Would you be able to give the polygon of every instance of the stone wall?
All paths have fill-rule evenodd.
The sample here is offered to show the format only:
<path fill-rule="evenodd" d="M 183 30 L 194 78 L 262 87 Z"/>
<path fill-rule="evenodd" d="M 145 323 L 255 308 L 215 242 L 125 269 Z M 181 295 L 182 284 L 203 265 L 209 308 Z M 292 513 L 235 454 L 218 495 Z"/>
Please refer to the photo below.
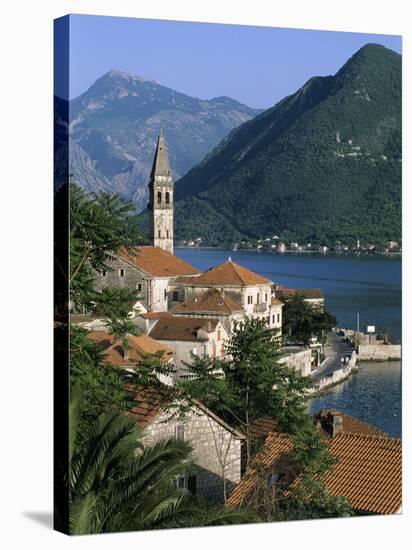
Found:
<path fill-rule="evenodd" d="M 295 353 L 290 353 L 280 358 L 279 361 L 281 363 L 286 363 L 289 367 L 293 368 L 298 371 L 303 375 L 306 376 L 310 375 L 311 371 L 311 350 L 310 348 L 304 349 Z M 287 353 L 287 347 L 284 351 Z"/>
<path fill-rule="evenodd" d="M 241 440 L 236 437 L 212 418 L 200 410 L 187 413 L 183 421 L 179 419 L 170 417 L 170 413 L 165 413 L 159 416 L 156 421 L 146 429 L 148 442 L 154 442 L 165 438 L 176 437 L 177 431 L 177 426 L 184 426 L 184 440 L 189 442 L 193 449 L 193 460 L 196 467 L 186 477 L 186 483 L 189 476 L 196 476 L 196 494 L 211 503 L 221 503 L 224 499 L 224 486 L 223 475 L 225 479 L 227 494 L 231 492 L 241 476 Z"/>
<path fill-rule="evenodd" d="M 360 344 L 358 347 L 358 360 L 365 361 L 371 360 L 374 361 L 401 360 L 401 345 L 385 344 Z"/>

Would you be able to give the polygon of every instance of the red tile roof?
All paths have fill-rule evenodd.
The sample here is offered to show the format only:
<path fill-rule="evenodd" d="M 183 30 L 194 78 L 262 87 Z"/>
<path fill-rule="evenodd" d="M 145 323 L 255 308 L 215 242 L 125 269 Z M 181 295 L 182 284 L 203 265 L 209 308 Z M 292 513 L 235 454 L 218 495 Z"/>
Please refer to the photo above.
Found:
<path fill-rule="evenodd" d="M 378 514 L 391 514 L 399 512 L 402 502 L 402 447 L 401 440 L 388 437 L 348 434 L 338 434 L 331 442 L 331 453 L 339 459 L 334 468 L 334 472 L 329 472 L 323 477 L 326 486 L 332 496 L 345 496 L 353 508 L 359 511 Z"/>
<path fill-rule="evenodd" d="M 324 409 L 315 415 L 314 420 L 323 435 L 328 439 L 332 439 L 332 429 L 333 415 L 338 414 L 342 419 L 342 426 L 341 433 L 357 435 L 383 436 L 387 436 L 386 433 L 373 426 L 347 414 L 331 409 Z"/>
<path fill-rule="evenodd" d="M 156 319 L 171 317 L 171 315 L 169 312 L 165 311 L 157 312 L 152 311 L 148 312 L 141 314 L 141 317 L 152 320 L 158 320 Z"/>
<path fill-rule="evenodd" d="M 125 367 L 136 366 L 136 363 L 142 360 L 147 355 L 163 352 L 162 360 L 167 361 L 173 357 L 173 350 L 167 346 L 158 342 L 149 336 L 145 335 L 136 336 L 134 335 L 128 335 L 129 350 L 127 354 L 121 342 L 114 344 L 112 335 L 105 331 L 90 331 L 87 335 L 92 341 L 99 345 L 100 349 L 104 352 L 107 363 L 116 366 Z"/>
<path fill-rule="evenodd" d="M 205 313 L 229 315 L 235 313 L 243 312 L 244 310 L 241 305 L 228 296 L 224 295 L 216 289 L 212 288 L 195 297 L 176 305 L 169 310 L 172 314 L 180 313 L 179 314 L 185 313 L 189 314 L 202 312 Z"/>
<path fill-rule="evenodd" d="M 278 432 L 279 428 L 278 422 L 274 418 L 268 417 L 262 417 L 251 424 L 250 429 L 252 439 L 257 440 L 266 439 L 266 438 L 270 432 Z"/>
<path fill-rule="evenodd" d="M 148 246 L 139 246 L 134 248 L 133 254 L 125 250 L 119 251 L 118 256 L 126 262 L 153 277 L 175 277 L 185 275 L 195 275 L 199 273 L 199 270 L 172 254 L 158 247 Z"/>
<path fill-rule="evenodd" d="M 199 337 L 197 332 L 201 329 L 207 332 L 213 332 L 220 321 L 217 319 L 212 319 L 185 317 L 171 317 L 169 318 L 160 318 L 150 332 L 151 337 L 158 340 L 177 341 L 207 341 L 207 337 Z"/>
<path fill-rule="evenodd" d="M 328 490 L 332 496 L 341 496 L 346 497 L 353 508 L 358 511 L 366 513 L 387 514 L 393 514 L 400 510 L 402 502 L 402 449 L 401 440 L 383 436 L 340 433 L 331 440 L 330 445 L 331 454 L 338 459 L 337 464 L 328 472 L 322 478 Z M 272 473 L 278 473 L 291 472 L 293 445 L 287 435 L 278 433 L 270 433 L 267 438 L 263 449 L 255 458 L 256 463 L 259 467 L 263 467 Z M 253 497 L 257 487 L 258 479 L 258 467 L 251 469 L 237 485 L 231 494 L 226 504 L 230 508 L 234 508 L 246 502 L 253 502 Z"/>
<path fill-rule="evenodd" d="M 185 277 L 176 279 L 176 282 L 190 286 L 199 286 L 203 287 L 214 286 L 236 286 L 263 285 L 261 284 L 271 285 L 272 281 L 262 276 L 257 274 L 238 264 L 230 260 L 225 263 L 211 269 L 192 280 Z"/>

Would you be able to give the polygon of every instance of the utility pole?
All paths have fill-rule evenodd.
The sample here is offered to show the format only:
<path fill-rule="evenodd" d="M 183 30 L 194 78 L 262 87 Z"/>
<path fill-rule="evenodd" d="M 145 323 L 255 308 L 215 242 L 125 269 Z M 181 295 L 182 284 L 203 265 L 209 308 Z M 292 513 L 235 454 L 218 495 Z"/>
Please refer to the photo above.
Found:
<path fill-rule="evenodd" d="M 360 330 L 360 315 L 358 310 L 357 315 L 357 330 L 356 345 L 359 346 L 360 336 L 359 334 Z"/>

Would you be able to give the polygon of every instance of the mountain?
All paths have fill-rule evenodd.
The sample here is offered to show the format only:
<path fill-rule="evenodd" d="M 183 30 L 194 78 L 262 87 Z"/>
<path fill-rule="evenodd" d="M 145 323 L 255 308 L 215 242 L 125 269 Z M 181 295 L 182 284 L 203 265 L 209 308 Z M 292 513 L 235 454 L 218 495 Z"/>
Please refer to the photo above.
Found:
<path fill-rule="evenodd" d="M 118 70 L 113 70 L 99 78 L 85 93 L 70 102 L 70 170 L 76 182 L 89 191 L 115 191 L 124 198 L 134 200 L 138 209 L 146 206 L 148 194 L 147 184 L 159 131 L 162 126 L 168 143 L 170 159 L 175 180 L 179 178 L 211 151 L 230 130 L 261 112 L 227 97 L 219 97 L 209 100 L 203 100 L 185 95 L 147 79 Z"/>
<path fill-rule="evenodd" d="M 295 93 L 234 130 L 199 164 L 175 184 L 175 231 L 177 239 L 192 239 L 202 236 L 203 244 L 212 245 L 228 244 L 240 239 L 259 239 L 277 235 L 286 240 L 331 244 L 337 240 L 353 243 L 358 237 L 362 241 L 401 240 L 401 56 L 379 45 L 369 44 L 362 48 L 333 76 L 313 77 Z"/>

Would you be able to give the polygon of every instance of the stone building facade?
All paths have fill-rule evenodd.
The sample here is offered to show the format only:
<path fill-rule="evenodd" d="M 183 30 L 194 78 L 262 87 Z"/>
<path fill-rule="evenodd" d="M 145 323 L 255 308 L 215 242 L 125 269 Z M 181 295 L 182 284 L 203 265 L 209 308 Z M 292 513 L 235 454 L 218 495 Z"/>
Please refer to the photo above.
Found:
<path fill-rule="evenodd" d="M 211 504 L 222 503 L 241 479 L 241 464 L 242 446 L 245 436 L 240 432 L 232 428 L 211 411 L 199 403 L 196 408 L 186 413 L 183 418 L 173 414 L 173 410 L 163 410 L 150 400 L 149 404 L 140 402 L 136 409 L 132 410 L 132 415 L 141 426 L 145 428 L 145 442 L 151 444 L 167 438 L 176 438 L 188 441 L 194 451 L 192 457 L 195 465 L 192 469 L 176 480 L 176 484 L 181 488 L 185 488 Z M 155 409 L 153 413 L 149 412 L 151 407 Z"/>
<path fill-rule="evenodd" d="M 168 156 L 166 143 L 161 129 L 158 141 L 150 178 L 149 189 L 149 212 L 150 234 L 153 246 L 162 248 L 173 255 L 173 241 L 174 237 L 173 216 L 173 181 Z"/>
<path fill-rule="evenodd" d="M 225 344 L 229 338 L 228 332 L 225 327 L 219 319 L 192 318 L 190 317 L 174 317 L 170 316 L 160 318 L 149 333 L 151 338 L 173 350 L 174 362 L 177 378 L 187 375 L 187 370 L 184 363 L 191 363 L 194 355 L 201 357 L 210 357 L 218 359 L 222 359 L 226 357 Z"/>
<path fill-rule="evenodd" d="M 209 289 L 215 289 L 237 303 L 242 309 L 246 316 L 261 319 L 266 319 L 270 328 L 281 330 L 282 322 L 282 303 L 278 300 L 272 298 L 272 281 L 237 264 L 229 258 L 228 261 L 204 273 L 194 277 L 178 277 L 172 282 L 173 292 L 173 307 L 179 302 L 184 302 L 200 296 Z"/>

